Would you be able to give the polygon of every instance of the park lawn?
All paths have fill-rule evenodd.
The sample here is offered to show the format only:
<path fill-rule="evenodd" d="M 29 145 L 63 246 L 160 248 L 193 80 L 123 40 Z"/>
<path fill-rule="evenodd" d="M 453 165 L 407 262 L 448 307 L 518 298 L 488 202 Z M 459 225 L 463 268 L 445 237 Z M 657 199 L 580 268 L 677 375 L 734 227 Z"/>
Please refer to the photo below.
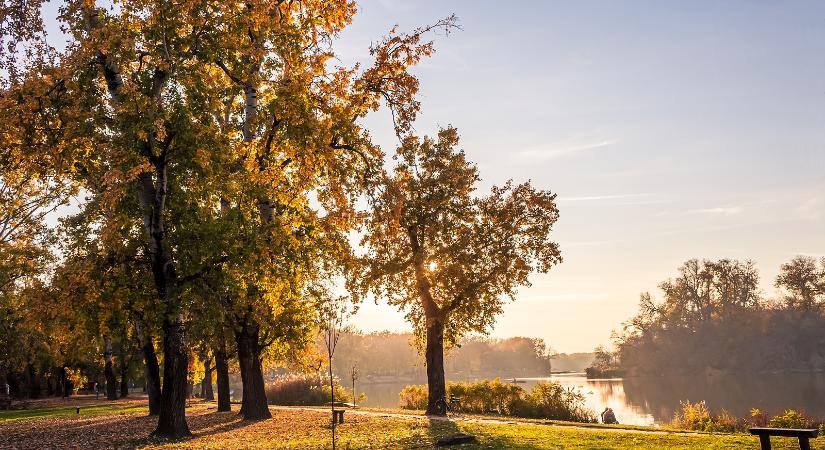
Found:
<path fill-rule="evenodd" d="M 81 406 L 81 415 L 67 413 L 66 409 L 74 406 L 34 405 L 26 417 L 19 411 L 0 411 L 0 448 L 127 448 L 172 449 L 258 448 L 275 449 L 318 449 L 330 447 L 329 412 L 273 409 L 273 419 L 246 424 L 240 421 L 236 413 L 217 413 L 214 403 L 195 402 L 188 409 L 188 420 L 193 437 L 187 440 L 171 442 L 148 438 L 156 422 L 156 418 L 146 416 L 145 400 L 142 404 L 132 400 L 107 403 L 90 401 Z M 519 423 L 486 423 L 474 421 L 431 421 L 425 418 L 408 418 L 371 415 L 347 414 L 345 423 L 338 427 L 338 449 L 414 449 L 431 448 L 439 437 L 458 432 L 471 433 L 479 439 L 478 444 L 450 447 L 468 449 L 681 449 L 697 448 L 720 449 L 759 449 L 758 439 L 748 435 L 730 434 L 653 433 Z M 796 440 L 774 439 L 774 448 L 783 449 L 797 448 Z M 825 448 L 825 438 L 812 440 L 813 448 Z"/>
<path fill-rule="evenodd" d="M 450 416 L 460 419 L 490 419 L 511 422 L 546 425 L 570 426 L 600 429 L 610 429 L 627 430 L 685 432 L 684 430 L 678 429 L 671 426 L 649 426 L 629 424 L 621 424 L 585 423 L 546 419 L 525 418 L 512 416 L 489 414 L 467 413 L 462 412 L 454 415 L 450 412 Z M 426 411 L 415 409 L 363 407 L 358 407 L 359 411 L 367 411 L 383 413 L 404 414 L 406 415 L 411 414 L 423 415 Z M 712 434 L 700 431 L 690 432 L 693 433 L 699 433 Z"/>
<path fill-rule="evenodd" d="M 145 399 L 126 399 L 111 403 L 97 399 L 92 396 L 81 396 L 64 399 L 48 399 L 28 402 L 24 409 L 0 410 L 0 422 L 33 419 L 41 417 L 68 417 L 106 414 L 110 415 L 117 414 L 146 414 L 148 410 Z M 81 408 L 79 414 L 77 408 Z"/>

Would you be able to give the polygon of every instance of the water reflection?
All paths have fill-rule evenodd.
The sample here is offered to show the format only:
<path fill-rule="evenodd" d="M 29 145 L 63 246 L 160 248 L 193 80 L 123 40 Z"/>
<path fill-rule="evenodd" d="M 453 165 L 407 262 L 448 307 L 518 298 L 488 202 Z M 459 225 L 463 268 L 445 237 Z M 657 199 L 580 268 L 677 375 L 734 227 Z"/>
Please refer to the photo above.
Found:
<path fill-rule="evenodd" d="M 624 424 L 651 425 L 655 423 L 654 417 L 645 409 L 627 401 L 625 390 L 622 379 L 611 379 L 589 380 L 582 374 L 562 374 L 549 377 L 535 378 L 525 378 L 526 383 L 521 385 L 529 391 L 538 383 L 544 381 L 551 381 L 559 383 L 565 387 L 571 387 L 584 395 L 586 406 L 592 410 L 598 415 L 607 407 L 612 408 L 618 421 Z"/>
<path fill-rule="evenodd" d="M 685 377 L 649 378 L 628 378 L 624 380 L 624 388 L 628 402 L 641 407 L 652 414 L 657 422 L 668 421 L 678 409 L 680 400 L 700 401 L 705 400 L 711 410 L 717 412 L 723 408 L 739 417 L 749 416 L 751 408 L 756 407 L 774 416 L 789 408 L 800 410 L 814 417 L 825 417 L 825 374 L 797 374 L 727 375 Z"/>
<path fill-rule="evenodd" d="M 724 409 L 739 417 L 748 416 L 751 408 L 756 407 L 773 414 L 778 414 L 789 407 L 801 410 L 812 416 L 822 418 L 825 414 L 825 374 L 720 375 L 710 376 L 614 379 L 598 380 L 589 380 L 582 374 L 560 374 L 549 377 L 531 378 L 520 378 L 522 387 L 529 391 L 540 381 L 555 381 L 566 387 L 572 387 L 584 395 L 587 406 L 598 414 L 606 407 L 612 407 L 620 423 L 646 425 L 669 423 L 682 400 L 698 401 L 705 400 L 712 411 L 717 412 Z M 368 398 L 364 405 L 378 407 L 398 407 L 399 391 L 408 383 L 364 384 L 358 387 L 359 392 L 364 392 Z"/>

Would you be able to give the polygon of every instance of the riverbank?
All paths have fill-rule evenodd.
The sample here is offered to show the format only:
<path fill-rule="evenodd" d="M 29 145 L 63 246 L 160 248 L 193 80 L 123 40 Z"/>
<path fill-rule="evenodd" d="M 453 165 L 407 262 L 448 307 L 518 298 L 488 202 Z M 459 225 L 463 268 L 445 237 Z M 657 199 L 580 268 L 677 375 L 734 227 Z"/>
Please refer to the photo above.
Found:
<path fill-rule="evenodd" d="M 239 448 L 321 449 L 330 447 L 329 411 L 310 408 L 272 407 L 273 419 L 248 424 L 239 420 L 235 404 L 232 413 L 217 413 L 214 403 L 197 401 L 190 404 L 187 414 L 193 437 L 185 441 L 169 442 L 147 438 L 155 424 L 155 418 L 146 416 L 145 400 L 120 400 L 112 402 L 92 399 L 31 402 L 26 410 L 0 411 L 0 448 L 183 448 L 192 449 Z M 434 420 L 415 413 L 371 409 L 367 411 L 350 411 L 338 431 L 340 448 L 363 449 L 409 449 L 432 448 L 439 438 L 459 432 L 472 434 L 478 438 L 478 443 L 460 448 L 509 449 L 603 448 L 612 449 L 678 449 L 699 448 L 722 449 L 759 449 L 758 440 L 751 436 L 742 434 L 713 434 L 665 431 L 660 429 L 640 427 L 627 428 L 583 426 L 569 423 L 505 420 L 480 416 L 465 417 L 453 420 Z M 793 439 L 775 439 L 773 448 L 792 449 L 797 445 Z M 814 449 L 825 445 L 825 439 L 820 438 L 813 441 Z"/>

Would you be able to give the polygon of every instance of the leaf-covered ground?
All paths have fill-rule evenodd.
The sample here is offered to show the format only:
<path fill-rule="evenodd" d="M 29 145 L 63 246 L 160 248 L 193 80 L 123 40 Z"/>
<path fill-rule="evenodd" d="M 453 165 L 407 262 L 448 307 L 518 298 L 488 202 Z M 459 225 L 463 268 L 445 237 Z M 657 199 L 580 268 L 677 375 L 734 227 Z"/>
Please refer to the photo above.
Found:
<path fill-rule="evenodd" d="M 141 448 L 222 449 L 260 448 L 265 449 L 318 449 L 330 447 L 329 412 L 273 409 L 273 419 L 252 423 L 243 423 L 235 413 L 217 413 L 214 403 L 194 402 L 188 409 L 188 421 L 193 434 L 191 439 L 175 442 L 158 441 L 147 437 L 155 426 L 156 418 L 146 416 L 145 400 L 127 400 L 111 402 L 90 399 L 34 402 L 24 410 L 0 411 L 0 448 L 41 449 Z M 346 416 L 346 423 L 338 427 L 338 448 L 345 449 L 431 449 L 439 437 L 458 432 L 470 433 L 478 437 L 480 443 L 457 448 L 500 449 L 678 449 L 699 448 L 726 449 L 759 448 L 758 439 L 744 435 L 673 434 L 610 430 L 527 424 L 489 423 L 474 421 L 431 421 L 423 417 L 388 417 L 372 414 L 351 414 Z M 774 439 L 774 448 L 787 449 L 798 448 L 794 439 Z M 825 438 L 812 441 L 813 448 L 825 448 Z"/>

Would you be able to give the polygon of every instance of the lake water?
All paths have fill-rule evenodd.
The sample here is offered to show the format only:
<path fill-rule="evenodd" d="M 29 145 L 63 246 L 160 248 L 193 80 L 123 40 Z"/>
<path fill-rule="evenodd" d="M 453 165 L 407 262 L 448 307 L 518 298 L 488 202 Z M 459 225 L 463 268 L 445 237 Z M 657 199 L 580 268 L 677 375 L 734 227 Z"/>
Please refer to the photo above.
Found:
<path fill-rule="evenodd" d="M 553 381 L 575 389 L 584 395 L 587 406 L 598 414 L 608 406 L 612 408 L 621 423 L 644 425 L 666 424 L 671 420 L 683 400 L 696 401 L 705 400 L 709 408 L 715 412 L 724 409 L 739 417 L 749 416 L 751 408 L 757 407 L 771 414 L 777 414 L 788 408 L 799 409 L 814 417 L 825 418 L 825 374 L 811 374 L 727 375 L 684 377 L 638 378 L 589 380 L 582 374 L 558 374 L 550 377 L 526 377 L 519 385 L 529 390 L 540 381 Z M 408 383 L 358 384 L 357 390 L 367 395 L 366 406 L 383 407 L 397 407 L 400 390 Z"/>

